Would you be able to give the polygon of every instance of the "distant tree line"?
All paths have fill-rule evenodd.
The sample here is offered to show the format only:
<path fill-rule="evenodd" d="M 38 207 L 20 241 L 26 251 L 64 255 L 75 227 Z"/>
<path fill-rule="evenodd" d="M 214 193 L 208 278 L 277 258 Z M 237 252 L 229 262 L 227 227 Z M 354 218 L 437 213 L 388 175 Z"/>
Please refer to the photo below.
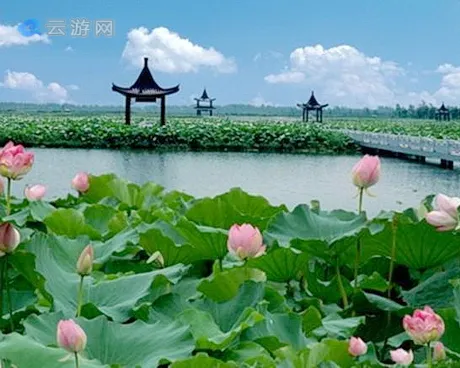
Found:
<path fill-rule="evenodd" d="M 408 107 L 404 107 L 398 104 L 394 107 L 383 106 L 373 109 L 367 108 L 329 107 L 324 110 L 324 117 L 333 117 L 394 118 L 429 119 L 434 119 L 436 111 L 439 107 L 422 102 L 419 106 L 409 105 Z M 0 102 L 0 112 L 23 113 L 63 113 L 83 115 L 87 115 L 97 113 L 120 113 L 124 111 L 124 106 L 94 105 L 47 104 L 15 103 Z M 289 106 L 275 106 L 267 105 L 257 106 L 246 104 L 229 104 L 231 105 L 217 106 L 216 114 L 222 116 L 280 116 L 291 117 L 300 116 L 301 112 L 298 108 Z M 179 116 L 191 116 L 195 115 L 195 111 L 192 105 L 188 106 L 174 106 L 172 105 L 167 107 L 168 114 Z M 141 104 L 132 106 L 133 112 L 142 113 L 157 113 L 159 110 L 157 105 L 149 105 Z M 448 106 L 452 119 L 460 119 L 460 107 Z"/>

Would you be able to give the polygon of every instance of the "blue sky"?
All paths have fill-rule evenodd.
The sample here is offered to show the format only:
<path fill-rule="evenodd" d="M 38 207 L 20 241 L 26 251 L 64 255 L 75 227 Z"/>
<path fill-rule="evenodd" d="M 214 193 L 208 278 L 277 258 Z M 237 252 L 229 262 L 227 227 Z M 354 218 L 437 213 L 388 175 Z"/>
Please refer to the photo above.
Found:
<path fill-rule="evenodd" d="M 460 53 L 454 52 L 460 33 L 460 0 L 324 0 L 320 1 L 294 0 L 207 0 L 133 1 L 48 0 L 39 3 L 26 0 L 3 2 L 0 6 L 0 101 L 47 102 L 71 102 L 79 104 L 123 104 L 122 96 L 111 91 L 111 83 L 128 86 L 134 82 L 140 70 L 143 56 L 149 56 L 154 77 L 161 86 L 168 87 L 181 83 L 181 91 L 167 100 L 172 104 L 190 104 L 193 97 L 201 93 L 204 85 L 219 104 L 240 103 L 292 105 L 308 98 L 312 89 L 321 103 L 362 107 L 426 102 L 456 104 L 460 103 Z M 29 18 L 36 18 L 44 35 L 25 40 L 15 26 Z M 113 20 L 115 35 L 111 37 L 94 37 L 94 22 L 101 19 Z M 71 37 L 71 19 L 83 19 L 90 21 L 90 31 L 87 37 Z M 46 36 L 46 24 L 51 20 L 65 20 L 66 36 Z"/>

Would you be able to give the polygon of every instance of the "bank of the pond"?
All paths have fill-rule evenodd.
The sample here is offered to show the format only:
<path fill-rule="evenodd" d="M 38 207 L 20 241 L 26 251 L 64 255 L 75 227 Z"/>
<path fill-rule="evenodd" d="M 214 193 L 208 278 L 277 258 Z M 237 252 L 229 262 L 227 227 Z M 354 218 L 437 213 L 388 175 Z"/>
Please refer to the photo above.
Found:
<path fill-rule="evenodd" d="M 354 152 L 357 148 L 351 140 L 342 133 L 328 131 L 317 125 L 283 122 L 251 122 L 220 120 L 203 120 L 178 118 L 169 120 L 166 126 L 155 124 L 136 124 L 128 126 L 120 122 L 102 118 L 64 118 L 49 120 L 22 119 L 14 116 L 10 118 L 0 119 L 0 143 L 2 144 L 9 140 L 20 142 L 27 146 L 71 148 L 120 148 L 205 151 L 231 151 L 292 152 L 344 154 Z"/>

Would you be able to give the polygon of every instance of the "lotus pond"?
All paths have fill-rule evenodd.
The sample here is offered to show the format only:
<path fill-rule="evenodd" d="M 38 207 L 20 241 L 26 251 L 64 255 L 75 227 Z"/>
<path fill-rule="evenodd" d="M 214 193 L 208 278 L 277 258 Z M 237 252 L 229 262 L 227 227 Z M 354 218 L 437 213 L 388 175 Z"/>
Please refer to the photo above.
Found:
<path fill-rule="evenodd" d="M 378 367 L 415 364 L 422 367 L 456 367 L 460 359 L 460 245 L 458 208 L 460 199 L 441 195 L 422 198 L 419 205 L 402 211 L 383 211 L 374 216 L 367 215 L 369 186 L 377 187 L 385 172 L 378 157 L 366 156 L 352 169 L 352 183 L 358 187 L 357 212 L 340 209 L 325 211 L 317 200 L 291 208 L 271 203 L 263 197 L 235 188 L 217 196 L 200 198 L 150 182 L 135 184 L 112 174 L 89 174 L 80 171 L 71 181 L 74 191 L 51 201 L 44 200 L 42 186 L 27 187 L 23 195 L 19 194 L 32 166 L 38 165 L 40 157 L 9 142 L 0 152 L 0 173 L 7 181 L 2 180 L 0 202 L 0 365 L 4 368 L 49 368 L 254 367 L 285 368 L 336 367 Z M 346 180 L 335 182 L 338 192 Z"/>
<path fill-rule="evenodd" d="M 21 242 L 14 252 L 2 257 L 3 280 L 0 355 L 5 367 L 34 368 L 75 367 L 75 361 L 57 344 L 56 331 L 59 320 L 72 319 L 87 333 L 86 348 L 78 354 L 80 367 L 300 367 L 379 367 L 392 364 L 390 352 L 400 347 L 413 352 L 416 362 L 425 362 L 425 347 L 416 345 L 402 327 L 402 318 L 419 308 L 430 305 L 445 322 L 445 332 L 440 337 L 448 357 L 436 366 L 454 366 L 460 354 L 460 239 L 454 231 L 440 232 L 425 222 L 424 214 L 431 209 L 431 197 L 424 199 L 419 208 L 396 212 L 384 212 L 375 217 L 342 210 L 324 211 L 317 205 L 300 205 L 289 211 L 284 205 L 274 206 L 262 197 L 248 194 L 238 188 L 212 198 L 196 198 L 178 191 L 167 191 L 152 182 L 140 186 L 108 174 L 90 177 L 89 191 L 77 196 L 72 194 L 51 202 L 13 198 L 9 216 L 3 199 L 1 209 L 2 220 L 19 228 Z M 233 224 L 251 224 L 261 230 L 267 251 L 259 257 L 241 260 L 227 250 L 228 231 Z M 94 248 L 94 266 L 89 276 L 81 277 L 76 272 L 77 260 L 89 243 Z M 349 339 L 358 335 L 366 344 L 366 352 L 355 358 L 349 351 Z M 359 274 L 354 278 L 357 242 L 361 246 Z M 364 209 L 369 198 L 364 197 Z"/>

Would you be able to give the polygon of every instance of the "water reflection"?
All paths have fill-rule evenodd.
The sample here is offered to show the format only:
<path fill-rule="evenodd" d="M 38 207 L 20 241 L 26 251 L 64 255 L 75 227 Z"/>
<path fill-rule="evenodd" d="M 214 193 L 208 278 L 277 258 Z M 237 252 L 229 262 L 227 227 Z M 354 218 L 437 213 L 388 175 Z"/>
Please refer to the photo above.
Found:
<path fill-rule="evenodd" d="M 248 192 L 265 196 L 274 204 L 284 203 L 291 208 L 299 203 L 308 203 L 313 199 L 319 199 L 324 209 L 343 208 L 352 210 L 356 208 L 355 188 L 351 184 L 350 171 L 359 156 L 310 156 L 290 154 L 222 153 L 197 153 L 193 152 L 159 153 L 144 151 L 61 149 L 34 149 L 36 156 L 36 163 L 30 174 L 16 185 L 13 190 L 16 195 L 20 194 L 27 183 L 43 183 L 49 187 L 49 195 L 54 196 L 65 196 L 70 189 L 70 181 L 76 172 L 85 170 L 95 174 L 114 173 L 136 183 L 154 181 L 170 190 L 174 189 L 184 191 L 196 196 L 212 196 L 224 192 L 233 187 L 241 187 Z M 434 165 L 426 165 L 389 158 L 382 158 L 382 180 L 370 190 L 378 197 L 373 198 L 365 197 L 365 207 L 372 215 L 383 209 L 400 209 L 417 205 L 426 195 L 441 192 L 451 195 L 460 195 L 459 170 L 450 171 L 441 169 Z"/>

